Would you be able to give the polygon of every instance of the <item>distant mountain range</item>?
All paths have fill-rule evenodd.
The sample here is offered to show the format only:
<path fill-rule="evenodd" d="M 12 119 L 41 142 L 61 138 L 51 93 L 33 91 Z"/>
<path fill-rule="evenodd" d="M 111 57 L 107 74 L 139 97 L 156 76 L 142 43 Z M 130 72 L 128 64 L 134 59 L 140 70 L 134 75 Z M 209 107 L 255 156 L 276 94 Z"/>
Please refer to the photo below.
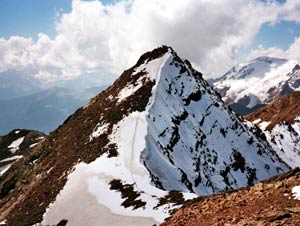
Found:
<path fill-rule="evenodd" d="M 40 81 L 33 76 L 32 77 L 32 72 L 28 70 L 6 70 L 8 71 L 1 72 L 0 75 L 0 100 L 8 100 L 25 96 L 42 91 L 44 89 L 45 89 Z"/>
<path fill-rule="evenodd" d="M 34 77 L 34 72 L 27 70 L 20 71 L 14 70 L 10 70 L 0 73 L 0 136 L 7 133 L 14 129 L 21 128 L 32 130 L 39 130 L 48 133 L 56 128 L 70 115 L 78 108 L 88 103 L 89 99 L 97 94 L 107 87 L 107 85 L 102 85 L 102 80 L 100 76 L 93 75 L 83 76 L 79 76 L 75 78 L 67 80 L 58 80 L 46 83 L 41 81 Z"/>
<path fill-rule="evenodd" d="M 47 133 L 55 129 L 71 114 L 78 108 L 87 104 L 90 98 L 94 96 L 105 87 L 95 87 L 84 90 L 76 91 L 71 90 L 64 88 L 54 87 L 49 89 L 30 95 L 8 100 L 0 100 L 1 111 L 0 112 L 0 134 L 4 134 L 16 128 L 24 128 L 32 130 L 38 130 Z"/>

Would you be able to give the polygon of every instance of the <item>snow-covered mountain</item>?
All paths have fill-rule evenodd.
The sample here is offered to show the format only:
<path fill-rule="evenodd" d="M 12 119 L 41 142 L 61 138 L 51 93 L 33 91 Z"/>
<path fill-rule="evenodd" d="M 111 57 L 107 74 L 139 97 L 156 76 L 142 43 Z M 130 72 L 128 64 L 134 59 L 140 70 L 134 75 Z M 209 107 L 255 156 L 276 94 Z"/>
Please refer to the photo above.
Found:
<path fill-rule="evenodd" d="M 91 100 L 88 105 L 78 110 L 55 131 L 29 156 L 10 168 L 0 180 L 0 190 L 10 190 L 1 201 L 0 219 L 10 225 L 15 226 L 24 224 L 29 225 L 40 222 L 36 225 L 55 225 L 60 222 L 72 225 L 151 225 L 162 222 L 165 217 L 169 216 L 169 211 L 191 197 L 216 193 L 249 185 L 289 169 L 264 139 L 262 133 L 250 124 L 243 121 L 230 111 L 217 94 L 202 77 L 201 73 L 194 70 L 188 61 L 180 59 L 171 47 L 163 46 L 145 54 L 140 58 L 135 66 L 125 71 L 113 85 Z M 26 175 L 28 184 L 11 183 L 10 189 L 4 186 L 13 178 L 20 180 Z M 12 198 L 22 194 L 22 201 Z"/>
<path fill-rule="evenodd" d="M 69 78 L 58 78 L 54 80 L 48 80 L 44 78 L 48 75 L 42 76 L 44 75 L 37 76 L 37 71 L 30 69 L 11 69 L 4 71 L 0 72 L 0 100 L 10 100 L 24 97 L 51 89 L 56 87 L 61 88 L 72 90 L 74 92 L 81 92 L 88 89 L 96 87 L 106 87 L 111 84 L 116 76 L 108 73 L 104 75 L 102 74 L 97 74 L 93 73 L 80 75 Z"/>
<path fill-rule="evenodd" d="M 247 116 L 246 115 L 246 119 L 252 122 L 261 128 L 265 132 L 267 139 L 273 148 L 283 160 L 287 163 L 293 168 L 300 167 L 300 101 L 300 92 L 296 91 L 291 93 L 286 96 L 279 98 L 267 106 Z"/>
<path fill-rule="evenodd" d="M 234 67 L 224 75 L 218 79 L 214 80 L 213 85 L 215 88 L 221 95 L 226 103 L 232 105 L 233 109 L 243 115 L 254 111 L 266 104 L 270 103 L 277 98 L 285 95 L 295 90 L 300 90 L 300 67 L 297 61 L 266 57 L 260 57 L 248 62 L 242 63 Z"/>

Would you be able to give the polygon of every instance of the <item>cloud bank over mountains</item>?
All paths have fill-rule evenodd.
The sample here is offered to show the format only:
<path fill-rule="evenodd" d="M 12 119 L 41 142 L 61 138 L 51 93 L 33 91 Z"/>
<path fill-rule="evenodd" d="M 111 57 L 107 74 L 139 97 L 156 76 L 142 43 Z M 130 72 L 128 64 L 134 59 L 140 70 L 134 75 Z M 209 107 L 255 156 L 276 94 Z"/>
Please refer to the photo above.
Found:
<path fill-rule="evenodd" d="M 122 0 L 115 3 L 105 5 L 99 1 L 92 1 L 72 0 L 72 11 L 65 13 L 60 13 L 55 19 L 56 35 L 53 39 L 42 33 L 38 34 L 37 41 L 25 37 L 13 36 L 8 39 L 0 38 L 0 72 L 9 69 L 19 69 L 30 68 L 35 71 L 36 77 L 47 80 L 72 77 L 82 74 L 97 73 L 107 75 L 118 74 L 136 61 L 138 56 L 150 49 L 163 44 L 173 46 L 179 54 L 192 61 L 196 68 L 208 75 L 219 75 L 235 63 L 235 56 L 240 48 L 249 46 L 264 23 L 276 24 L 281 21 L 291 21 L 300 22 L 300 1 L 288 0 L 284 3 L 273 1 L 237 0 L 187 0 L 183 1 L 175 0 Z M 248 58 L 261 54 L 273 54 L 287 58 L 300 60 L 300 39 L 295 37 L 295 42 L 286 51 L 276 47 L 267 49 L 262 46 L 258 49 L 250 52 Z"/>
<path fill-rule="evenodd" d="M 296 38 L 295 38 L 293 43 L 291 44 L 287 50 L 284 50 L 278 47 L 265 48 L 263 45 L 260 45 L 257 49 L 253 50 L 251 50 L 246 59 L 246 60 L 250 60 L 260 56 L 271 56 L 281 58 L 285 58 L 293 60 L 296 60 L 300 62 L 300 37 Z"/>

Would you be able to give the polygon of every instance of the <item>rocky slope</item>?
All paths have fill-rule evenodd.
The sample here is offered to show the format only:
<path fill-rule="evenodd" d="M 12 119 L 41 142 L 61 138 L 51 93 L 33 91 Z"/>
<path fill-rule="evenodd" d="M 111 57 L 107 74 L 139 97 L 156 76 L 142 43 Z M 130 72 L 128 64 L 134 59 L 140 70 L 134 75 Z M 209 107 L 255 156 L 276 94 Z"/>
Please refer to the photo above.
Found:
<path fill-rule="evenodd" d="M 88 105 L 78 110 L 69 118 L 26 158 L 15 163 L 0 180 L 1 199 L 0 204 L 0 219 L 10 226 L 27 225 L 42 222 L 36 225 L 55 225 L 59 223 L 70 225 L 150 225 L 161 222 L 169 215 L 169 211 L 188 199 L 197 195 L 211 194 L 246 186 L 290 169 L 277 155 L 265 140 L 260 131 L 240 119 L 225 106 L 221 99 L 202 77 L 201 73 L 194 70 L 188 61 L 181 60 L 171 48 L 165 46 L 144 54 L 133 67 L 124 72 L 113 85 L 91 100 Z"/>
<path fill-rule="evenodd" d="M 213 82 L 213 85 L 217 91 L 221 94 L 227 104 L 230 104 L 237 113 L 244 115 L 254 111 L 263 106 L 270 103 L 279 97 L 283 96 L 293 91 L 300 90 L 300 67 L 298 62 L 289 60 L 267 57 L 260 57 L 249 62 L 242 63 L 234 67 L 224 75 Z"/>
<path fill-rule="evenodd" d="M 258 126 L 264 131 L 269 142 L 281 158 L 292 167 L 300 166 L 300 100 L 300 92 L 295 91 L 289 94 L 276 100 L 267 106 L 247 116 L 246 115 L 246 119 L 252 122 Z"/>
<path fill-rule="evenodd" d="M 9 169 L 12 164 L 13 163 L 24 156 L 28 155 L 32 148 L 35 146 L 44 139 L 45 135 L 45 134 L 42 133 L 37 131 L 33 131 L 21 129 L 22 130 L 14 130 L 9 133 L 9 134 L 2 136 L 0 136 L 0 176 L 1 176 Z"/>
<path fill-rule="evenodd" d="M 255 226 L 259 225 L 266 226 L 291 225 L 300 225 L 300 170 L 297 168 L 290 172 L 252 186 L 238 190 L 233 192 L 229 192 L 211 196 L 198 198 L 184 204 L 184 206 L 173 213 L 171 217 L 164 222 L 161 226 L 179 226 L 183 225 L 196 226 L 219 226 L 223 225 L 230 226 Z"/>

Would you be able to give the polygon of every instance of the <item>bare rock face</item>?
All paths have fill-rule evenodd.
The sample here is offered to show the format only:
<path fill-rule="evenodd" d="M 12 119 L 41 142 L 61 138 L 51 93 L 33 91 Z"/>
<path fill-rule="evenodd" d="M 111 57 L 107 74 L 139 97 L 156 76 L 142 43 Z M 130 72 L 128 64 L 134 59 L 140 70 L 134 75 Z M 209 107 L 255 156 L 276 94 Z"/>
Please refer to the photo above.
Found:
<path fill-rule="evenodd" d="M 206 197 L 197 198 L 184 204 L 183 207 L 175 211 L 170 218 L 165 221 L 161 226 L 178 226 L 182 225 L 199 226 L 216 226 L 223 225 L 234 226 L 238 225 L 241 226 L 247 225 L 252 226 L 261 225 L 265 226 L 286 225 L 300 225 L 300 202 L 292 191 L 294 188 L 300 184 L 300 172 L 299 167 L 290 172 L 257 184 L 256 185 L 235 191 Z"/>
<path fill-rule="evenodd" d="M 0 218 L 10 226 L 33 225 L 55 225 L 63 219 L 67 220 L 67 225 L 77 226 L 86 225 L 151 225 L 162 222 L 169 212 L 189 198 L 199 195 L 213 194 L 246 186 L 289 170 L 288 166 L 282 161 L 266 141 L 260 130 L 239 118 L 223 103 L 220 97 L 191 65 L 188 61 L 181 59 L 172 48 L 163 46 L 141 56 L 136 65 L 124 72 L 113 85 L 91 100 L 87 106 L 79 109 L 32 151 L 29 156 L 18 161 L 0 178 Z M 6 193 L 2 193 L 4 187 L 8 188 Z"/>
<path fill-rule="evenodd" d="M 260 122 L 269 122 L 265 129 L 267 130 L 271 130 L 277 125 L 283 122 L 287 122 L 290 124 L 294 124 L 300 114 L 300 107 L 299 103 L 300 99 L 300 93 L 299 91 L 295 91 L 290 94 L 283 97 L 277 99 L 271 103 L 267 106 L 255 112 L 250 114 L 245 117 L 248 121 L 254 121 L 261 118 Z"/>

